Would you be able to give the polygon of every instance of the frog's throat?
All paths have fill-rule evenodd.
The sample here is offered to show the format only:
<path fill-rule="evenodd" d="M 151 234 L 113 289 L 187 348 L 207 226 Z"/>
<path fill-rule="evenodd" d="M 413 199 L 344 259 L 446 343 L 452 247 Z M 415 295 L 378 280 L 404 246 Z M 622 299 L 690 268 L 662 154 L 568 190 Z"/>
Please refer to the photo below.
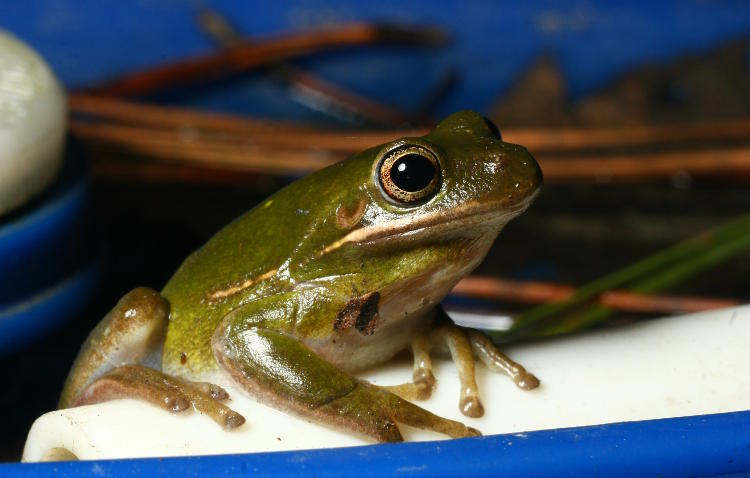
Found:
<path fill-rule="evenodd" d="M 333 242 L 317 252 L 315 257 L 321 257 L 339 248 L 348 243 L 354 243 L 358 244 L 369 243 L 423 230 L 429 230 L 433 234 L 438 234 L 442 231 L 452 231 L 476 224 L 495 224 L 502 226 L 525 210 L 531 204 L 534 194 L 526 200 L 512 206 L 494 202 L 482 204 L 475 202 L 467 202 L 448 211 L 436 211 L 416 216 L 406 217 L 382 224 L 361 227 L 350 232 L 343 237 Z"/>

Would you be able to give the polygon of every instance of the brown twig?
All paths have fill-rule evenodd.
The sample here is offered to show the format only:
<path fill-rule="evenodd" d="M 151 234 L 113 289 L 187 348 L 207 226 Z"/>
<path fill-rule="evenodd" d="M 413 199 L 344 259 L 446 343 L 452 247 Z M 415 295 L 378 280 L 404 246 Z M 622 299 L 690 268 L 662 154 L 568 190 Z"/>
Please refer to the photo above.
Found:
<path fill-rule="evenodd" d="M 204 136 L 196 135 L 190 131 L 159 130 L 119 125 L 90 123 L 71 120 L 68 127 L 72 134 L 87 143 L 92 143 L 98 147 L 108 146 L 119 151 L 175 163 L 214 169 L 277 174 L 294 174 L 303 173 L 319 169 L 336 161 L 341 158 L 325 151 L 314 152 L 287 149 L 262 147 L 250 140 L 234 137 L 228 140 L 215 137 L 209 142 Z"/>
<path fill-rule="evenodd" d="M 69 93 L 68 98 L 68 106 L 73 115 L 109 122 L 145 126 L 156 128 L 194 129 L 243 134 L 264 134 L 284 130 L 293 131 L 310 130 L 311 128 L 298 123 L 256 119 L 247 117 L 192 109 L 136 102 L 115 98 L 79 93 Z"/>
<path fill-rule="evenodd" d="M 94 161 L 91 165 L 92 174 L 96 177 L 102 179 L 129 180 L 143 182 L 199 182 L 203 184 L 241 184 L 245 185 L 257 179 L 257 174 L 241 172 L 229 169 L 221 170 L 181 164 L 174 164 L 166 162 L 141 161 L 133 160 L 133 158 L 117 159 L 112 158 L 110 153 L 110 159 L 106 161 Z"/>
<path fill-rule="evenodd" d="M 353 122 L 365 121 L 383 126 L 395 127 L 414 123 L 413 119 L 405 112 L 369 99 L 340 86 L 334 84 L 289 62 L 276 62 L 268 70 L 271 74 L 293 89 L 300 102 L 313 109 L 335 117 Z M 198 12 L 196 20 L 202 31 L 222 48 L 230 48 L 242 43 L 249 44 L 252 40 L 241 35 L 238 30 L 222 15 L 216 10 L 204 8 Z"/>
<path fill-rule="evenodd" d="M 208 168 L 229 169 L 248 172 L 294 174 L 314 171 L 341 159 L 350 153 L 351 142 L 361 143 L 361 150 L 393 138 L 380 133 L 352 137 L 339 134 L 300 131 L 293 133 L 282 130 L 275 134 L 247 135 L 232 134 L 186 129 L 159 129 L 71 120 L 70 131 L 82 140 L 105 144 L 141 155 Z M 713 175 L 747 174 L 750 169 L 750 145 L 725 148 L 690 149 L 686 151 L 650 152 L 629 155 L 603 154 L 580 156 L 553 156 L 544 153 L 536 155 L 547 181 L 608 181 L 668 178 L 680 171 L 694 176 Z"/>
<path fill-rule="evenodd" d="M 401 131 L 399 136 L 382 132 L 346 132 L 291 130 L 280 124 L 277 129 L 248 129 L 246 132 L 204 128 L 199 126 L 185 126 L 178 128 L 163 128 L 106 122 L 94 122 L 71 119 L 71 131 L 82 137 L 100 137 L 105 130 L 107 140 L 114 143 L 122 140 L 126 141 L 139 138 L 149 138 L 155 135 L 165 138 L 171 138 L 176 148 L 180 147 L 178 143 L 187 141 L 192 145 L 215 146 L 220 147 L 225 144 L 241 145 L 246 144 L 271 148 L 281 148 L 299 151 L 301 157 L 305 157 L 306 151 L 325 151 L 348 155 L 403 136 L 420 136 L 420 131 Z M 215 159 L 221 162 L 221 157 Z"/>
<path fill-rule="evenodd" d="M 350 116 L 363 118 L 377 125 L 391 127 L 396 127 L 415 124 L 419 122 L 404 111 L 372 100 L 336 85 L 291 64 L 284 64 L 275 73 L 282 75 L 285 81 L 289 82 L 302 102 L 315 109 L 320 109 L 329 113 L 335 112 L 337 117 Z M 325 105 L 321 107 L 320 102 L 325 99 Z"/>
<path fill-rule="evenodd" d="M 502 132 L 505 140 L 524 145 L 534 152 L 547 151 L 561 152 L 600 149 L 610 149 L 649 145 L 666 145 L 680 143 L 746 141 L 750 138 L 750 118 L 735 119 L 704 122 L 652 125 L 638 125 L 613 128 L 512 129 Z"/>
<path fill-rule="evenodd" d="M 351 154 L 402 136 L 420 136 L 425 130 L 379 131 L 336 131 L 315 129 L 297 124 L 257 120 L 225 114 L 199 112 L 188 109 L 141 104 L 115 99 L 76 94 L 69 97 L 70 108 L 75 115 L 70 125 L 71 131 L 83 140 L 125 149 L 133 153 L 210 169 L 296 174 L 315 170 Z M 679 171 L 693 175 L 732 175 L 746 178 L 750 172 L 750 147 L 746 143 L 750 135 L 750 119 L 741 119 L 711 124 L 675 125 L 623 128 L 614 135 L 608 130 L 571 130 L 557 131 L 508 130 L 505 135 L 507 141 L 523 144 L 537 156 L 547 181 L 567 181 L 638 180 L 670 177 Z M 627 154 L 596 151 L 606 138 L 619 141 L 609 147 L 638 144 L 646 150 Z M 651 152 L 650 147 L 676 142 L 687 135 L 691 143 L 665 151 Z M 735 142 L 741 138 L 746 141 L 733 146 L 709 146 L 713 141 L 722 144 Z M 567 148 L 579 148 L 577 155 Z"/>
<path fill-rule="evenodd" d="M 72 112 L 107 120 L 132 124 L 150 125 L 154 127 L 199 128 L 217 131 L 256 134 L 274 132 L 274 141 L 305 145 L 312 148 L 326 149 L 333 141 L 342 152 L 356 152 L 391 139 L 407 135 L 423 135 L 426 130 L 362 131 L 338 131 L 322 130 L 297 124 L 254 119 L 227 114 L 204 112 L 183 108 L 153 105 L 82 94 L 70 94 L 69 103 Z M 525 145 L 532 153 L 553 152 L 557 153 L 639 146 L 665 145 L 683 142 L 691 143 L 746 141 L 750 138 L 750 118 L 703 123 L 625 127 L 617 129 L 509 129 L 502 132 L 506 141 Z"/>
<path fill-rule="evenodd" d="M 532 303 L 543 303 L 553 301 L 560 301 L 569 297 L 575 292 L 575 288 L 570 285 L 551 283 L 524 281 L 515 281 L 488 277 L 470 276 L 460 281 L 453 290 L 454 294 L 479 298 L 511 302 Z M 612 290 L 599 295 L 597 302 L 602 305 L 615 309 L 629 312 L 678 314 L 695 312 L 739 305 L 738 301 L 727 299 L 658 295 L 645 295 L 622 291 Z"/>
<path fill-rule="evenodd" d="M 605 154 L 589 157 L 559 157 L 538 155 L 545 178 L 557 181 L 584 180 L 609 181 L 642 180 L 672 177 L 676 173 L 684 173 L 694 176 L 716 176 L 738 174 L 747 174 L 750 170 L 750 146 L 739 146 L 735 147 L 692 149 L 684 151 L 653 152 L 627 155 Z"/>
<path fill-rule="evenodd" d="M 154 93 L 163 89 L 189 84 L 207 82 L 271 63 L 318 52 L 342 47 L 380 43 L 416 43 L 431 44 L 442 43 L 446 37 L 439 31 L 427 29 L 407 29 L 369 24 L 352 24 L 283 35 L 257 43 L 247 44 L 240 42 L 233 46 L 218 52 L 191 57 L 147 69 L 131 73 L 87 90 L 90 93 L 111 96 L 134 96 Z"/>

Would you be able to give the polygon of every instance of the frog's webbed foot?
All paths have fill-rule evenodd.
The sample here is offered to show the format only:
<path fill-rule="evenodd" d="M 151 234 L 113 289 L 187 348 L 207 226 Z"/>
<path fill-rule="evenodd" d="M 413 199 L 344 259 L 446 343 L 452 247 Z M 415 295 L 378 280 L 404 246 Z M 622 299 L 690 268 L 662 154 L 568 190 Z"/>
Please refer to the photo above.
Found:
<path fill-rule="evenodd" d="M 169 304 L 157 291 L 142 286 L 127 293 L 92 331 L 88 337 L 75 361 L 64 386 L 59 403 L 60 408 L 96 403 L 117 398 L 140 398 L 172 412 L 178 412 L 191 407 L 209 416 L 223 427 L 231 429 L 244 423 L 243 417 L 219 402 L 228 398 L 227 392 L 220 387 L 209 383 L 184 381 L 140 364 L 151 362 L 160 349 L 168 322 Z"/>
<path fill-rule="evenodd" d="M 479 432 L 458 422 L 440 417 L 390 392 L 352 377 L 317 355 L 301 342 L 283 333 L 254 326 L 244 323 L 242 318 L 228 319 L 213 337 L 214 357 L 246 390 L 272 406 L 368 435 L 379 441 L 403 441 L 397 423 L 433 430 L 454 437 L 477 436 Z"/>
<path fill-rule="evenodd" d="M 236 428 L 245 422 L 244 417 L 220 402 L 229 398 L 228 393 L 221 387 L 205 382 L 189 382 L 141 365 L 133 364 L 117 367 L 109 371 L 86 387 L 71 406 L 86 405 L 121 398 L 137 398 L 151 403 L 172 413 L 181 412 L 191 407 L 195 410 L 209 417 L 225 429 Z"/>
<path fill-rule="evenodd" d="M 507 374 L 520 389 L 531 390 L 539 386 L 539 380 L 522 366 L 513 361 L 498 349 L 489 337 L 480 331 L 460 327 L 447 320 L 442 320 L 440 324 L 425 335 L 419 337 L 412 342 L 411 347 L 414 357 L 414 382 L 395 386 L 383 387 L 409 400 L 429 398 L 435 381 L 429 354 L 432 346 L 442 342 L 446 345 L 457 368 L 461 386 L 459 402 L 459 408 L 464 415 L 471 417 L 481 417 L 484 413 L 484 408 L 479 397 L 479 392 L 475 377 L 475 356 L 479 358 L 490 370 Z M 439 309 L 441 316 L 446 313 Z M 429 382 L 429 388 L 424 384 Z M 424 377 L 430 377 L 426 381 Z"/>
<path fill-rule="evenodd" d="M 477 357 L 492 371 L 504 373 L 510 377 L 518 387 L 524 390 L 532 390 L 536 388 L 540 385 L 539 379 L 534 375 L 526 370 L 523 366 L 512 360 L 495 346 L 490 337 L 480 331 L 472 329 L 464 329 L 467 333 L 473 350 Z"/>

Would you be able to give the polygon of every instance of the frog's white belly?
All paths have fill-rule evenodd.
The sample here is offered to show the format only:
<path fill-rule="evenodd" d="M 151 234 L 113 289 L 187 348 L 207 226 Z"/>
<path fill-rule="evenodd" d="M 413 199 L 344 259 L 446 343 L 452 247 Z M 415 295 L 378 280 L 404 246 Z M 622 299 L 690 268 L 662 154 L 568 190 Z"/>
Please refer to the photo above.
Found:
<path fill-rule="evenodd" d="M 475 240 L 465 245 L 465 254 L 460 258 L 444 264 L 427 268 L 420 274 L 410 277 L 381 289 L 381 297 L 378 307 L 378 316 L 371 335 L 364 334 L 355 328 L 349 328 L 344 333 L 334 334 L 324 339 L 311 339 L 305 340 L 306 345 L 319 355 L 343 370 L 350 372 L 363 370 L 387 361 L 399 352 L 408 348 L 414 337 L 427 331 L 433 321 L 435 308 L 452 289 L 458 281 L 472 271 L 482 260 L 499 230 L 499 225 L 484 226 L 491 232 L 478 235 Z"/>

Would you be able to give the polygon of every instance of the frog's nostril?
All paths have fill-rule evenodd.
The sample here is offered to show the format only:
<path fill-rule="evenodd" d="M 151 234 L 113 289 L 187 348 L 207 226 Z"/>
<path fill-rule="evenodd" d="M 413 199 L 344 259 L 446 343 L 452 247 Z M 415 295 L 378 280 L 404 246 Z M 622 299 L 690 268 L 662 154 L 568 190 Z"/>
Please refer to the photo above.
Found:
<path fill-rule="evenodd" d="M 502 141 L 502 137 L 501 133 L 499 129 L 491 120 L 486 117 L 483 116 L 482 119 L 484 120 L 485 124 L 491 132 L 493 136 L 497 139 Z"/>
<path fill-rule="evenodd" d="M 542 185 L 543 181 L 543 173 L 541 167 L 537 161 L 530 155 L 528 161 L 531 163 L 530 166 L 533 170 L 535 187 L 538 188 Z"/>

